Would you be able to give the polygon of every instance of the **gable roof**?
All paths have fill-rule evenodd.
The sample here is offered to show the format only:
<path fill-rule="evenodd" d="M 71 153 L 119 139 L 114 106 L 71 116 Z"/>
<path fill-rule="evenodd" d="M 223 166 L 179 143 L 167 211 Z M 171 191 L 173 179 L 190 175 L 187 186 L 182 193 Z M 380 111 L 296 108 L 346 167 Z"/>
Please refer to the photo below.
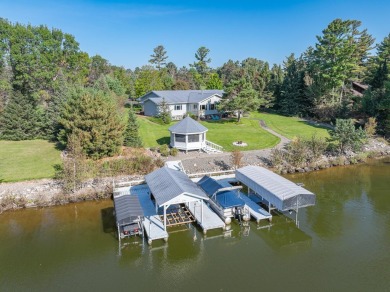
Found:
<path fill-rule="evenodd" d="M 185 194 L 202 199 L 208 200 L 207 195 L 184 173 L 180 171 L 174 170 L 167 167 L 163 167 L 145 176 L 145 179 L 155 199 L 158 206 L 161 206 L 165 203 L 180 195 Z"/>
<path fill-rule="evenodd" d="M 198 122 L 192 119 L 192 118 L 188 116 L 168 129 L 170 132 L 182 134 L 201 133 L 208 131 L 209 130 Z"/>
<path fill-rule="evenodd" d="M 163 97 L 168 104 L 183 103 L 198 103 L 214 95 L 220 96 L 221 98 L 223 94 L 223 90 L 167 90 L 165 91 L 152 91 L 139 98 L 140 101 L 143 102 L 149 99 L 157 104 L 162 103 Z"/>

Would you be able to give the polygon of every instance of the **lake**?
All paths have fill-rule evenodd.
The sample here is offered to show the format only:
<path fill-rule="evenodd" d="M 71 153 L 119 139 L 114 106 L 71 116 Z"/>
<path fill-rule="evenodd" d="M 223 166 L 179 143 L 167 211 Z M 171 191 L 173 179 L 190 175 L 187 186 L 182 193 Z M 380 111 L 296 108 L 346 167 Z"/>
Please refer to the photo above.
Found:
<path fill-rule="evenodd" d="M 88 202 L 49 208 L 22 210 L 0 214 L 0 291 L 187 291 L 283 291 L 390 291 L 390 158 L 361 165 L 333 168 L 321 171 L 285 176 L 293 181 L 305 183 L 305 187 L 317 195 L 316 206 L 299 211 L 299 228 L 285 215 L 275 215 L 270 227 L 266 221 L 259 226 L 253 221 L 247 228 L 232 223 L 232 233 L 225 235 L 219 230 L 208 232 L 207 237 L 191 225 L 169 229 L 170 235 L 168 243 L 157 241 L 150 247 L 140 239 L 127 240 L 119 250 L 112 219 L 113 201 Z"/>

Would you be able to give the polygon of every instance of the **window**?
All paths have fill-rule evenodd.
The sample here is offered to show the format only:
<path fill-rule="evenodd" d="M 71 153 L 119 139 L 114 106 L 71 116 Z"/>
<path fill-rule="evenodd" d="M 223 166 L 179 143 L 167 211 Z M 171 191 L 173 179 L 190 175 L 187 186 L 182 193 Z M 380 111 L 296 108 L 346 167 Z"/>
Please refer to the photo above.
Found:
<path fill-rule="evenodd" d="M 198 105 L 197 104 L 193 104 L 193 109 L 196 110 L 198 109 Z"/>
<path fill-rule="evenodd" d="M 195 142 L 199 142 L 199 134 L 191 134 L 193 135 L 188 135 L 188 142 L 191 143 Z"/>
<path fill-rule="evenodd" d="M 186 141 L 185 137 L 187 136 L 180 134 L 175 134 L 175 142 L 186 142 Z"/>
<path fill-rule="evenodd" d="M 209 107 L 210 110 L 215 110 L 215 104 L 210 104 Z"/>
<path fill-rule="evenodd" d="M 182 110 L 182 105 L 180 104 L 176 105 L 174 105 L 174 110 Z"/>
<path fill-rule="evenodd" d="M 206 105 L 204 104 L 201 105 L 201 110 L 206 110 Z"/>

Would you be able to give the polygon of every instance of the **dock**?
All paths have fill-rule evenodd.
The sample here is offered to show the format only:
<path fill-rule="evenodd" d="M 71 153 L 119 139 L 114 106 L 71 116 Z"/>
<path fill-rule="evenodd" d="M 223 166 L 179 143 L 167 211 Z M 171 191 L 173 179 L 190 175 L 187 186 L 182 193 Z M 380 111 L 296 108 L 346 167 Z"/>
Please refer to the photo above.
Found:
<path fill-rule="evenodd" d="M 208 205 L 203 201 L 201 203 L 199 202 L 190 202 L 189 205 L 189 211 L 193 214 L 197 221 L 197 222 L 202 229 L 204 233 L 205 234 L 206 234 L 208 230 L 221 228 L 225 230 L 225 224 L 216 213 L 212 211 Z M 202 218 L 202 207 L 203 209 L 203 221 Z"/>
<path fill-rule="evenodd" d="M 168 233 L 164 230 L 164 226 L 162 221 L 161 221 L 160 217 L 157 213 L 154 205 L 150 198 L 150 191 L 147 185 L 143 184 L 144 185 L 138 185 L 130 187 L 129 191 L 131 195 L 138 195 L 139 201 L 143 210 L 144 214 L 143 224 L 144 230 L 148 238 L 148 242 L 150 245 L 153 240 L 161 239 L 168 240 Z"/>
<path fill-rule="evenodd" d="M 251 216 L 259 223 L 260 220 L 268 219 L 270 222 L 272 219 L 272 215 L 247 196 L 244 194 L 240 192 L 239 198 L 240 197 L 245 203 L 245 205 L 248 209 Z"/>

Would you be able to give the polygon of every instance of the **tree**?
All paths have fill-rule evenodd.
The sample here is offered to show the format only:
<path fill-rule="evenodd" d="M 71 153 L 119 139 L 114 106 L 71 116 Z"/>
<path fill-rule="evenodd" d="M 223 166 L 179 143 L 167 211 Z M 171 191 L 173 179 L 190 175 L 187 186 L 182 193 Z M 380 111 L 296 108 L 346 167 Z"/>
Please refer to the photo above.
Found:
<path fill-rule="evenodd" d="M 203 76 L 207 73 L 208 69 L 208 65 L 211 61 L 211 59 L 207 57 L 210 51 L 209 49 L 203 46 L 199 48 L 195 54 L 196 61 L 191 65 L 190 66 L 195 68 L 199 74 L 200 74 Z"/>
<path fill-rule="evenodd" d="M 334 19 L 323 32 L 323 36 L 317 36 L 317 43 L 314 49 L 307 51 L 311 54 L 308 57 L 313 73 L 316 77 L 316 82 L 321 82 L 327 90 L 323 102 L 330 103 L 336 103 L 341 104 L 343 96 L 344 86 L 349 80 L 358 78 L 357 74 L 363 70 L 364 63 L 373 42 L 373 38 L 367 34 L 366 30 L 358 31 L 362 22 L 355 20 L 350 20 Z"/>
<path fill-rule="evenodd" d="M 128 113 L 128 117 L 127 126 L 124 133 L 124 145 L 128 147 L 131 147 L 138 148 L 142 147 L 142 141 L 139 134 L 139 125 L 135 114 L 133 110 L 129 109 Z"/>
<path fill-rule="evenodd" d="M 159 111 L 158 116 L 162 121 L 165 124 L 170 124 L 171 122 L 171 112 L 169 106 L 165 100 L 165 98 L 164 97 L 159 105 Z"/>
<path fill-rule="evenodd" d="M 241 79 L 236 81 L 232 81 L 227 88 L 225 95 L 218 106 L 218 110 L 222 111 L 233 112 L 237 113 L 237 121 L 240 122 L 241 117 L 244 112 L 252 111 L 258 109 L 262 102 L 258 97 L 258 93 L 252 88 L 251 84 L 246 82 L 244 79 Z"/>
<path fill-rule="evenodd" d="M 167 53 L 164 47 L 165 46 L 160 45 L 153 49 L 154 52 L 155 53 L 151 55 L 151 58 L 148 63 L 155 64 L 157 69 L 160 70 L 164 64 L 165 66 L 166 64 L 165 60 L 168 58 Z"/>
<path fill-rule="evenodd" d="M 284 79 L 280 87 L 280 94 L 278 100 L 278 107 L 281 113 L 288 115 L 302 115 L 308 113 L 310 106 L 310 101 L 306 97 L 306 88 L 305 79 L 304 64 L 302 59 L 296 59 L 294 55 L 295 54 L 291 54 L 284 63 L 284 67 L 285 73 Z"/>
<path fill-rule="evenodd" d="M 332 140 L 338 142 L 338 147 L 341 153 L 344 153 L 349 150 L 353 150 L 355 151 L 360 150 L 363 143 L 363 141 L 366 137 L 365 132 L 361 128 L 355 129 L 354 123 L 352 119 L 336 119 L 336 123 L 334 129 L 330 134 Z"/>
<path fill-rule="evenodd" d="M 123 141 L 123 131 L 125 127 L 124 123 L 118 114 L 116 102 L 108 95 L 96 89 L 88 88 L 77 88 L 71 92 L 71 96 L 66 102 L 63 107 L 59 121 L 60 131 L 57 139 L 65 145 L 68 143 L 68 137 L 73 134 L 80 138 L 80 143 L 83 150 L 87 156 L 95 159 L 107 156 L 111 156 L 118 153 Z"/>
<path fill-rule="evenodd" d="M 148 92 L 154 90 L 163 90 L 164 88 L 164 84 L 161 78 L 160 72 L 150 67 L 144 67 L 138 72 L 134 87 L 135 87 L 135 91 L 136 97 L 140 97 L 147 93 Z"/>
<path fill-rule="evenodd" d="M 41 136 L 41 118 L 36 108 L 34 100 L 30 97 L 19 92 L 15 91 L 11 96 L 4 110 L 0 116 L 0 139 L 11 140 L 24 140 L 35 139 Z"/>
<path fill-rule="evenodd" d="M 223 84 L 221 79 L 219 77 L 217 73 L 212 73 L 208 75 L 208 78 L 206 84 L 206 89 L 220 89 L 220 91 L 223 87 Z"/>

